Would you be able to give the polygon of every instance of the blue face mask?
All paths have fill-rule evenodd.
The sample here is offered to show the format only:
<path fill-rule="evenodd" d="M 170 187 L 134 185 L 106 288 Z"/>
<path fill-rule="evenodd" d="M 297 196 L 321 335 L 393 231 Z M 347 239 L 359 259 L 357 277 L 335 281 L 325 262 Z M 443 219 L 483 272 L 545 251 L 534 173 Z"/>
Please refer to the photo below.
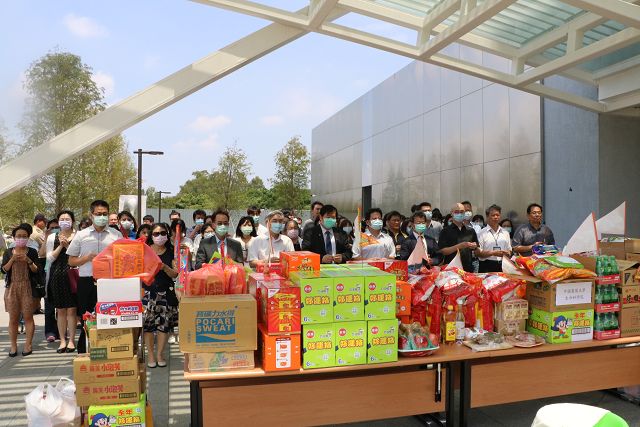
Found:
<path fill-rule="evenodd" d="M 380 219 L 373 219 L 375 220 L 371 220 L 371 228 L 374 230 L 381 230 L 383 226 L 383 221 Z"/>
<path fill-rule="evenodd" d="M 432 218 L 432 211 L 424 211 L 424 213 L 426 217 L 427 220 L 431 220 Z"/>
<path fill-rule="evenodd" d="M 511 233 L 512 229 L 512 227 L 502 227 L 503 229 L 509 233 Z"/>
<path fill-rule="evenodd" d="M 342 228 L 345 233 L 350 234 L 352 232 L 353 228 L 354 227 L 346 226 Z"/>
<path fill-rule="evenodd" d="M 270 225 L 270 229 L 272 233 L 276 234 L 280 234 L 284 228 L 284 224 L 276 223 L 271 223 Z"/>
<path fill-rule="evenodd" d="M 465 216 L 465 214 L 463 213 L 454 213 L 453 216 L 452 215 L 454 221 L 461 222 L 464 220 Z"/>
<path fill-rule="evenodd" d="M 204 223 L 204 219 L 198 218 L 195 220 L 195 224 L 198 225 L 203 225 Z"/>
<path fill-rule="evenodd" d="M 415 231 L 419 234 L 424 234 L 424 233 L 426 230 L 426 224 L 420 223 L 416 224 L 414 224 Z"/>
<path fill-rule="evenodd" d="M 337 220 L 334 218 L 330 218 L 328 217 L 323 219 L 323 224 L 325 228 L 330 229 L 334 228 L 336 226 Z"/>
<path fill-rule="evenodd" d="M 470 219 L 474 216 L 473 215 L 472 211 L 465 211 L 464 214 L 464 219 L 467 220 L 472 220 Z"/>
<path fill-rule="evenodd" d="M 226 236 L 228 232 L 228 226 L 224 225 L 217 225 L 216 228 L 216 232 L 218 235 L 219 236 Z"/>

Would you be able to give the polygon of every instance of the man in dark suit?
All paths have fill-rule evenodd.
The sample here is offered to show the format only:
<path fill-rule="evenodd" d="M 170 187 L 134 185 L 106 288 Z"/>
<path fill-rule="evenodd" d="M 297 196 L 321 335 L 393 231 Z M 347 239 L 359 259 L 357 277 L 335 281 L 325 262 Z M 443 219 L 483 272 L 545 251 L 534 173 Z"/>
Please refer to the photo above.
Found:
<path fill-rule="evenodd" d="M 206 239 L 202 239 L 197 250 L 195 269 L 201 268 L 203 264 L 209 263 L 213 254 L 217 251 L 220 255 L 231 259 L 239 264 L 243 264 L 243 253 L 241 243 L 228 237 L 229 213 L 225 210 L 219 209 L 213 213 L 213 226 L 215 229 L 215 236 Z"/>
<path fill-rule="evenodd" d="M 317 224 L 305 230 L 302 245 L 302 249 L 316 253 L 321 256 L 321 262 L 326 264 L 335 263 L 337 264 L 344 263 L 352 258 L 352 252 L 348 245 L 349 237 L 345 232 L 337 227 L 337 209 L 331 205 L 324 205 L 320 211 L 320 218 Z"/>
<path fill-rule="evenodd" d="M 427 267 L 435 266 L 440 264 L 442 260 L 442 255 L 439 251 L 438 244 L 434 238 L 426 234 L 427 227 L 426 223 L 427 219 L 425 213 L 421 211 L 415 211 L 411 218 L 413 225 L 412 231 L 406 239 L 402 242 L 400 251 L 396 259 L 404 260 L 408 260 L 408 259 L 418 243 L 418 238 L 425 247 L 425 251 L 428 255 L 430 259 L 430 263 L 423 259 L 422 264 Z"/>

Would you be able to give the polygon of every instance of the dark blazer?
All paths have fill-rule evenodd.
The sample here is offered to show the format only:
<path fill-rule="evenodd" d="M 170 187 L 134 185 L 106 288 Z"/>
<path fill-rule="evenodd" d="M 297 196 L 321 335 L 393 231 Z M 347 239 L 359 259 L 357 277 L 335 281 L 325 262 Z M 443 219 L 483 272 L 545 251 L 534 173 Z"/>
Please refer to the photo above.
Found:
<path fill-rule="evenodd" d="M 431 260 L 431 265 L 439 265 L 442 261 L 443 257 L 439 251 L 438 244 L 435 239 L 425 234 L 424 236 L 427 244 L 427 252 Z M 417 241 L 413 232 L 409 236 L 405 238 L 401 245 L 401 249 L 396 259 L 404 260 L 408 260 L 408 259 L 415 248 Z M 427 265 L 426 261 L 423 259 L 423 265 Z"/>
<path fill-rule="evenodd" d="M 320 225 L 318 223 L 312 227 L 307 229 L 304 233 L 302 246 L 302 250 L 310 251 L 319 254 L 321 258 L 326 255 L 325 244 L 325 238 Z M 342 255 L 342 262 L 344 263 L 352 258 L 352 253 L 348 235 L 342 230 L 334 227 L 333 230 L 336 248 L 336 254 Z"/>
<path fill-rule="evenodd" d="M 208 263 L 215 252 L 218 251 L 217 238 L 214 236 L 206 239 L 202 239 L 197 250 L 195 268 L 200 269 L 202 265 Z M 226 240 L 225 253 L 226 257 L 230 258 L 239 264 L 243 264 L 243 253 L 241 243 L 227 236 Z"/>

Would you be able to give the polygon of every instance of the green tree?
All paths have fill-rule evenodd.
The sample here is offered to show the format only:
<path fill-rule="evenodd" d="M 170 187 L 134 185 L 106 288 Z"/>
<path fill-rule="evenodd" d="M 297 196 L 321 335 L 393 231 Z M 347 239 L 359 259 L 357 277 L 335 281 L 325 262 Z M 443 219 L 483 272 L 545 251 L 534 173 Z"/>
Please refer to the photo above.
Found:
<path fill-rule="evenodd" d="M 263 180 L 260 177 L 256 176 L 248 183 L 247 196 L 247 206 L 254 205 L 261 208 L 272 209 L 276 207 L 275 199 L 272 191 L 264 186 Z"/>
<path fill-rule="evenodd" d="M 79 56 L 66 52 L 52 52 L 34 62 L 26 72 L 25 88 L 29 96 L 27 100 L 25 112 L 20 127 L 25 138 L 24 151 L 34 148 L 92 116 L 104 109 L 103 92 L 92 79 L 92 70 L 88 65 L 84 64 Z M 91 200 L 95 198 L 103 198 L 116 207 L 120 194 L 130 194 L 135 191 L 135 169 L 127 148 L 127 144 L 121 136 L 117 136 L 62 166 L 38 180 L 38 187 L 44 199 L 51 208 L 50 214 L 66 208 L 81 212 L 85 211 Z"/>
<path fill-rule="evenodd" d="M 301 209 L 308 205 L 311 193 L 309 189 L 310 173 L 310 155 L 306 146 L 300 142 L 300 138 L 297 136 L 290 139 L 280 151 L 276 154 L 275 159 L 276 169 L 273 180 L 271 178 L 273 192 L 277 206 L 285 208 Z"/>
<path fill-rule="evenodd" d="M 211 175 L 211 179 L 215 196 L 214 200 L 215 206 L 224 208 L 228 210 L 244 208 L 247 200 L 248 177 L 251 172 L 251 166 L 244 151 L 235 145 L 226 148 L 218 163 L 217 167 Z"/>

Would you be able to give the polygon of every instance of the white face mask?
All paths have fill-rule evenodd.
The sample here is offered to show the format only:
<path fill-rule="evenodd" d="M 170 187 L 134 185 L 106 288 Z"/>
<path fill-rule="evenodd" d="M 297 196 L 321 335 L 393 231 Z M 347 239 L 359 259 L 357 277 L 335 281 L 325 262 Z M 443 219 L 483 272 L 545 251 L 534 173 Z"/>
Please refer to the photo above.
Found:
<path fill-rule="evenodd" d="M 133 225 L 133 223 L 132 221 L 124 220 L 120 222 L 120 223 L 123 229 L 128 230 L 130 230 Z"/>
<path fill-rule="evenodd" d="M 72 221 L 70 220 L 61 220 L 60 219 L 59 224 L 61 230 L 67 230 L 71 228 L 72 226 Z"/>

